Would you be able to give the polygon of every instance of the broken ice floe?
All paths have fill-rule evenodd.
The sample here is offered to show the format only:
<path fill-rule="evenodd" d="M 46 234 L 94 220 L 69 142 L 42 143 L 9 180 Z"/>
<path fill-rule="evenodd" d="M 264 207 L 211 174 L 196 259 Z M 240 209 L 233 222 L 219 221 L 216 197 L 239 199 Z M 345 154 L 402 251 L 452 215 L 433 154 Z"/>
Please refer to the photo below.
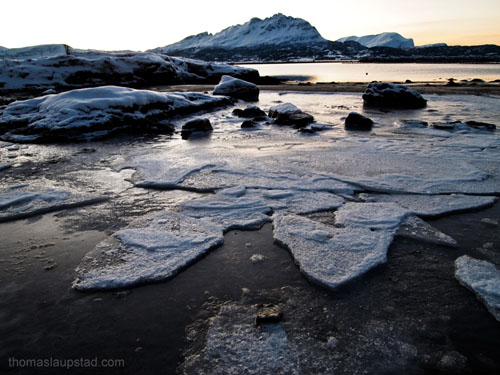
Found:
<path fill-rule="evenodd" d="M 92 252 L 86 255 L 76 270 L 77 275 L 72 287 L 78 290 L 91 290 L 121 288 L 148 282 L 163 280 L 173 276 L 211 249 L 224 243 L 221 227 L 206 220 L 192 218 L 176 212 L 166 212 L 161 214 L 137 220 L 124 229 L 98 244 Z"/>
<path fill-rule="evenodd" d="M 405 218 L 401 224 L 396 234 L 398 236 L 412 239 L 438 245 L 442 245 L 452 247 L 457 247 L 458 245 L 456 241 L 451 237 L 441 232 L 418 217 L 412 215 Z"/>
<path fill-rule="evenodd" d="M 273 216 L 274 237 L 275 241 L 288 248 L 301 271 L 312 281 L 330 288 L 335 288 L 362 275 L 372 268 L 385 262 L 387 257 L 387 250 L 392 241 L 395 231 L 394 229 L 386 229 L 372 230 L 368 227 L 355 225 L 344 228 L 339 228 L 325 225 L 297 215 L 285 215 L 277 214 Z"/>
<path fill-rule="evenodd" d="M 394 203 L 365 203 L 349 202 L 340 208 L 335 214 L 337 224 L 344 226 L 360 226 L 372 229 L 372 230 L 379 229 L 386 230 L 397 229 L 403 219 L 409 215 L 409 211 Z"/>
<path fill-rule="evenodd" d="M 483 260 L 479 260 L 465 255 L 458 258 L 455 262 L 455 276 L 461 285 L 472 291 L 485 305 L 490 313 L 494 316 L 496 320 L 500 321 L 500 270 L 493 264 Z"/>
<path fill-rule="evenodd" d="M 416 215 L 423 217 L 436 217 L 448 214 L 461 212 L 473 209 L 485 208 L 494 204 L 499 198 L 492 196 L 475 196 L 458 194 L 442 195 L 428 195 L 406 194 L 360 194 L 360 198 L 367 202 L 391 202 L 396 204 L 409 210 Z"/>
<path fill-rule="evenodd" d="M 108 198 L 94 195 L 77 193 L 66 190 L 50 189 L 43 189 L 37 190 L 33 187 L 26 185 L 19 185 L 0 190 L 0 222 L 15 220 L 26 218 L 40 214 L 98 203 L 105 201 Z"/>
<path fill-rule="evenodd" d="M 221 225 L 224 231 L 240 228 L 252 229 L 259 228 L 265 223 L 270 221 L 269 213 L 274 212 L 288 212 L 302 214 L 338 208 L 344 203 L 344 199 L 331 193 L 319 192 L 284 190 L 249 189 L 242 187 L 236 187 L 222 190 L 216 194 L 206 198 L 184 202 L 181 206 L 181 212 L 191 217 L 206 218 Z"/>

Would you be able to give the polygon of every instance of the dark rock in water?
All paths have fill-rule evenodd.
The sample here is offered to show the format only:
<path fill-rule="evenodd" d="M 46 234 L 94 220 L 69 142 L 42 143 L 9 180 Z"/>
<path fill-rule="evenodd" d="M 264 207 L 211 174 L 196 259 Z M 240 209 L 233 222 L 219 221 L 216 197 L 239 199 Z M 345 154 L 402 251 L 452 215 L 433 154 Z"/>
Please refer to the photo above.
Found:
<path fill-rule="evenodd" d="M 424 108 L 428 102 L 418 92 L 403 85 L 383 82 L 375 82 L 369 84 L 362 97 L 366 106 L 375 106 L 405 109 L 413 109 Z"/>
<path fill-rule="evenodd" d="M 318 129 L 311 127 L 302 127 L 304 128 L 299 128 L 299 132 L 308 134 L 312 134 L 316 133 Z"/>
<path fill-rule="evenodd" d="M 364 131 L 368 131 L 372 129 L 373 123 L 371 119 L 360 114 L 355 112 L 351 112 L 347 117 L 345 121 L 345 129 L 350 130 Z"/>
<path fill-rule="evenodd" d="M 440 123 L 432 123 L 431 126 L 436 129 L 441 130 L 447 130 L 451 131 L 455 129 L 455 125 L 459 124 L 461 122 L 457 121 L 454 121 L 456 122 Z"/>
<path fill-rule="evenodd" d="M 188 139 L 190 135 L 194 132 L 203 132 L 210 131 L 214 130 L 209 120 L 205 118 L 201 119 L 196 119 L 189 121 L 183 125 L 182 129 L 181 134 L 182 139 Z"/>
<path fill-rule="evenodd" d="M 469 82 L 476 83 L 482 83 L 486 82 L 482 79 L 476 78 L 473 79 Z"/>
<path fill-rule="evenodd" d="M 273 107 L 269 111 L 269 117 L 273 118 L 275 124 L 282 125 L 290 125 L 294 126 L 298 128 L 304 127 L 313 122 L 315 117 L 302 111 L 294 105 L 290 103 L 284 103 Z"/>
<path fill-rule="evenodd" d="M 261 324 L 271 323 L 275 323 L 279 322 L 282 318 L 282 313 L 280 309 L 276 306 L 272 305 L 265 305 L 265 306 L 259 309 L 256 316 L 255 322 L 257 326 Z"/>
<path fill-rule="evenodd" d="M 233 98 L 240 99 L 248 101 L 257 101 L 259 96 L 259 90 L 258 86 L 252 83 L 239 79 L 230 76 L 224 75 L 221 79 L 219 83 L 214 89 L 213 94 L 218 95 L 228 96 Z"/>
<path fill-rule="evenodd" d="M 491 130 L 495 130 L 497 128 L 496 125 L 488 123 L 481 122 L 475 121 L 466 121 L 466 123 L 469 127 L 477 129 Z"/>
<path fill-rule="evenodd" d="M 266 116 L 266 113 L 258 107 L 253 105 L 249 105 L 244 109 L 236 109 L 232 111 L 233 115 L 235 115 L 239 117 L 248 118 L 252 118 L 260 116 Z"/>
<path fill-rule="evenodd" d="M 244 128 L 253 128 L 258 124 L 252 120 L 245 120 L 241 125 L 242 130 Z"/>
<path fill-rule="evenodd" d="M 455 82 L 457 81 L 453 78 L 449 78 L 447 84 L 445 85 L 450 86 L 459 86 L 461 85 Z"/>

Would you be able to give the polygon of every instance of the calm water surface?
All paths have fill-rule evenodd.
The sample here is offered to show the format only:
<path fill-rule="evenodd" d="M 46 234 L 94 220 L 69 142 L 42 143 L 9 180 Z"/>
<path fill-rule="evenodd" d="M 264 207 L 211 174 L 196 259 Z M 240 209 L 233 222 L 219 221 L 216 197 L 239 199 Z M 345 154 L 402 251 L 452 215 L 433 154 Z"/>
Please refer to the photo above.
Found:
<path fill-rule="evenodd" d="M 403 82 L 409 79 L 416 82 L 423 81 L 445 81 L 449 78 L 454 78 L 458 80 L 479 78 L 489 82 L 500 78 L 500 64 L 394 64 L 340 63 L 293 63 L 289 64 L 254 64 L 244 65 L 258 70 L 261 75 L 288 77 L 299 81 L 322 82 L 370 82 L 375 80 L 380 81 L 392 81 Z"/>

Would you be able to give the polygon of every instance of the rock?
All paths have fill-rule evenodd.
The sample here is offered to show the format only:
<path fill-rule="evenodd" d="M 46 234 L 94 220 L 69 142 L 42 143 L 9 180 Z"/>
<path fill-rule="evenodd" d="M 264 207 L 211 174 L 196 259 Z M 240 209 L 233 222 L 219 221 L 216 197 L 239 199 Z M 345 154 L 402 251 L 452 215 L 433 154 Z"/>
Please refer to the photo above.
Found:
<path fill-rule="evenodd" d="M 250 261 L 255 264 L 263 261 L 268 258 L 262 254 L 258 253 L 255 253 L 250 257 Z"/>
<path fill-rule="evenodd" d="M 253 121 L 257 122 L 261 122 L 269 120 L 268 119 L 267 115 L 263 115 L 265 116 L 257 116 L 253 118 Z"/>
<path fill-rule="evenodd" d="M 413 109 L 424 108 L 428 102 L 418 92 L 403 85 L 384 82 L 373 82 L 369 84 L 362 97 L 365 105 L 370 106 L 377 106 L 404 109 L 402 108 Z"/>
<path fill-rule="evenodd" d="M 489 130 L 492 131 L 496 130 L 496 125 L 488 123 L 475 121 L 466 121 L 466 123 L 469 127 L 477 129 Z"/>
<path fill-rule="evenodd" d="M 279 322 L 282 318 L 282 313 L 280 309 L 276 306 L 272 305 L 266 305 L 258 311 L 256 316 L 255 323 L 257 326 L 261 324 L 274 323 L 275 323 Z"/>
<path fill-rule="evenodd" d="M 347 117 L 345 121 L 345 129 L 349 130 L 364 131 L 368 131 L 372 129 L 373 124 L 373 120 L 360 114 L 355 112 L 351 112 Z"/>
<path fill-rule="evenodd" d="M 275 124 L 284 125 L 292 125 L 296 127 L 304 127 L 314 121 L 314 117 L 304 112 L 291 103 L 284 103 L 271 107 L 269 111 L 269 117 L 273 118 Z"/>
<path fill-rule="evenodd" d="M 241 125 L 241 127 L 242 129 L 247 128 L 253 128 L 258 124 L 252 120 L 245 120 Z"/>
<path fill-rule="evenodd" d="M 254 101 L 258 100 L 259 94 L 259 90 L 258 86 L 252 83 L 239 79 L 230 76 L 224 75 L 221 79 L 218 85 L 214 88 L 213 95 L 219 95 L 228 96 L 233 98 L 245 100 L 250 101 Z"/>
<path fill-rule="evenodd" d="M 235 115 L 239 117 L 248 118 L 253 118 L 262 116 L 266 117 L 266 113 L 258 107 L 253 105 L 249 105 L 244 109 L 236 109 L 232 111 L 233 115 Z"/>
<path fill-rule="evenodd" d="M 205 118 L 201 119 L 196 119 L 189 121 L 182 126 L 181 137 L 184 139 L 188 139 L 190 135 L 194 132 L 202 132 L 210 131 L 214 130 L 209 120 Z"/>

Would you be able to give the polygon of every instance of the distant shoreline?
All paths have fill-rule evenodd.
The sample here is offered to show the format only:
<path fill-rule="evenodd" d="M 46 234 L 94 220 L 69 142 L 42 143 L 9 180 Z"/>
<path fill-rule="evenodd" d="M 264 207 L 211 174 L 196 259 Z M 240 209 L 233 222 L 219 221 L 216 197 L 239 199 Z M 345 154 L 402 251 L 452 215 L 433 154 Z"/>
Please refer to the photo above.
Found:
<path fill-rule="evenodd" d="M 447 84 L 443 82 L 439 83 L 433 82 L 417 82 L 411 83 L 395 82 L 402 83 L 424 94 L 453 95 L 500 95 L 500 83 L 459 83 L 452 85 Z M 265 91 L 288 91 L 311 92 L 339 92 L 362 93 L 366 88 L 369 82 L 349 82 L 327 83 L 318 82 L 320 83 L 285 83 L 274 85 L 259 85 L 260 90 Z M 168 86 L 162 86 L 148 87 L 148 89 L 171 92 L 178 91 L 208 92 L 213 90 L 214 85 L 170 85 Z"/>
<path fill-rule="evenodd" d="M 311 64 L 320 63 L 318 64 L 327 63 L 350 64 L 458 64 L 456 65 L 465 64 L 470 64 L 472 65 L 477 64 L 492 65 L 496 65 L 500 64 L 500 61 L 448 61 L 444 60 L 432 61 L 411 61 L 377 60 L 363 61 L 365 60 L 311 60 L 309 61 L 271 61 L 249 62 L 223 62 L 229 65 L 257 65 L 292 64 Z"/>

